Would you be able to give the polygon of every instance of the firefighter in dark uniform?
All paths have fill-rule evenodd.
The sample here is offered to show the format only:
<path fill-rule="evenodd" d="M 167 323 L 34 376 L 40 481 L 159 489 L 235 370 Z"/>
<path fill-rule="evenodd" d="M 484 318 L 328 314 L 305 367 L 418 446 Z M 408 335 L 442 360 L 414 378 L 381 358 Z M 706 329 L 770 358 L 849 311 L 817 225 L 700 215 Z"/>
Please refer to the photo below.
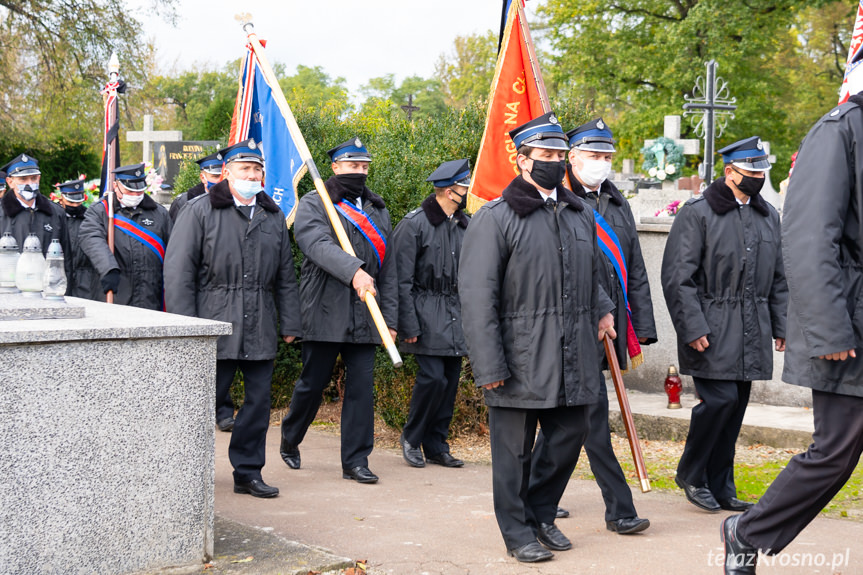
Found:
<path fill-rule="evenodd" d="M 604 221 L 609 235 L 614 234 L 621 251 L 627 285 L 625 291 L 612 261 L 604 257 L 604 268 L 599 283 L 615 304 L 615 326 L 621 337 L 616 338 L 614 347 L 619 365 L 625 370 L 629 363 L 634 368 L 641 359 L 640 349 L 632 349 L 636 343 L 628 341 L 627 330 L 632 329 L 638 346 L 651 344 L 658 341 L 647 274 L 639 242 L 634 216 L 626 199 L 608 178 L 615 149 L 612 131 L 600 117 L 566 133 L 570 146 L 568 172 L 563 184 L 588 203 Z M 597 402 L 587 407 L 590 425 L 585 447 L 591 469 L 601 490 L 605 505 L 605 521 L 608 530 L 622 534 L 636 533 L 649 528 L 649 520 L 637 516 L 631 492 L 610 441 L 607 387 L 604 376 L 600 375 L 600 390 Z M 600 343 L 599 348 L 603 369 L 608 369 L 604 346 Z M 539 440 L 534 454 L 540 451 L 542 445 Z"/>
<path fill-rule="evenodd" d="M 221 181 L 223 163 L 219 156 L 219 152 L 214 153 L 200 158 L 196 161 L 200 168 L 199 178 L 200 182 L 177 197 L 171 204 L 169 210 L 169 214 L 174 224 L 180 211 L 189 201 L 199 196 L 209 192 L 212 187 Z"/>
<path fill-rule="evenodd" d="M 282 422 L 281 457 L 290 468 L 298 469 L 301 463 L 299 447 L 318 410 L 324 389 L 330 381 L 336 359 L 340 354 L 346 366 L 345 387 L 341 417 L 341 458 L 343 478 L 363 483 L 376 483 L 379 478 L 368 467 L 368 457 L 373 448 L 374 421 L 373 398 L 373 375 L 375 348 L 382 342 L 364 301 L 367 292 L 375 296 L 394 340 L 398 306 L 397 279 L 389 242 L 392 230 L 390 217 L 383 199 L 365 186 L 371 155 L 358 138 L 353 138 L 328 151 L 334 175 L 324 182 L 356 254 L 352 256 L 341 248 L 317 192 L 313 191 L 300 198 L 294 229 L 295 238 L 305 257 L 301 268 L 300 293 L 303 327 L 303 369 L 294 389 L 289 412 Z"/>
<path fill-rule="evenodd" d="M 669 234 L 662 264 L 662 286 L 668 309 L 677 334 L 680 372 L 691 375 L 701 402 L 692 409 L 689 431 L 675 480 L 692 504 L 707 511 L 742 511 L 753 505 L 737 498 L 733 469 L 736 443 L 750 395 L 752 380 L 771 380 L 773 361 L 772 339 L 778 351 L 784 351 L 787 292 L 782 260 L 779 216 L 775 209 L 759 195 L 770 164 L 759 137 L 751 137 L 721 149 L 725 175 L 711 183 L 701 196 L 688 200 L 678 213 Z"/>
<path fill-rule="evenodd" d="M 6 179 L 7 175 L 5 171 L 0 170 L 0 198 L 2 198 L 6 191 L 7 187 L 6 183 Z"/>
<path fill-rule="evenodd" d="M 265 463 L 266 434 L 269 427 L 271 385 L 279 334 L 287 344 L 300 335 L 299 301 L 290 240 L 284 214 L 263 189 L 264 161 L 259 145 L 252 138 L 219 151 L 225 162 L 225 179 L 213 187 L 209 194 L 192 200 L 181 212 L 169 245 L 165 263 L 167 312 L 230 322 L 233 328 L 232 334 L 219 337 L 216 367 L 217 390 L 227 390 L 238 369 L 243 374 L 245 395 L 243 404 L 237 414 L 229 447 L 229 457 L 234 470 L 234 492 L 264 498 L 277 497 L 279 489 L 264 482 L 261 473 Z"/>
<path fill-rule="evenodd" d="M 400 439 L 404 458 L 412 467 L 425 467 L 425 461 L 447 467 L 461 467 L 464 463 L 450 454 L 447 439 L 461 372 L 462 360 L 467 351 L 461 324 L 461 312 L 458 294 L 458 265 L 463 239 L 470 219 L 463 212 L 470 182 L 470 168 L 468 159 L 445 162 L 426 179 L 434 185 L 434 192 L 424 199 L 420 207 L 406 215 L 396 227 L 393 240 L 399 284 L 399 323 L 397 331 L 401 334 L 403 351 L 414 354 L 419 368 L 412 392 L 409 413 Z"/>
<path fill-rule="evenodd" d="M 109 249 L 107 241 L 108 227 L 107 198 L 94 204 L 87 211 L 79 232 L 79 244 L 99 276 L 99 286 L 90 298 L 104 302 L 108 291 L 114 292 L 114 303 L 155 310 L 163 310 L 163 271 L 164 251 L 169 239 L 172 225 L 167 210 L 152 199 L 146 192 L 146 176 L 144 163 L 120 167 L 114 170 L 114 253 Z"/>
<path fill-rule="evenodd" d="M 0 201 L 0 235 L 9 231 L 17 242 L 19 250 L 23 250 L 23 244 L 28 235 L 32 233 L 39 238 L 44 256 L 53 239 L 58 239 L 65 255 L 70 253 L 65 215 L 62 208 L 51 201 L 39 191 L 41 175 L 37 160 L 31 156 L 21 154 L 1 168 L 6 174 L 7 191 Z M 64 262 L 67 278 L 71 275 L 70 258 L 66 257 Z"/>
<path fill-rule="evenodd" d="M 740 515 L 724 519 L 722 531 L 726 553 L 725 573 L 739 575 L 754 574 L 758 551 L 772 555 L 779 553 L 815 518 L 845 484 L 858 464 L 863 448 L 863 360 L 859 357 L 863 335 L 863 315 L 859 311 L 863 297 L 863 253 L 860 242 L 863 170 L 863 96 L 857 94 L 825 115 L 813 126 L 801 144 L 784 205 L 782 227 L 783 256 L 789 291 L 787 348 L 782 379 L 790 384 L 811 388 L 814 417 L 813 441 L 806 452 L 792 458 L 753 508 Z"/>
<path fill-rule="evenodd" d="M 613 335 L 613 304 L 599 286 L 600 255 L 593 215 L 582 200 L 562 186 L 568 142 L 554 114 L 548 113 L 509 132 L 517 151 L 516 161 L 520 174 L 502 192 L 502 198 L 488 203 L 475 213 L 466 234 L 459 267 L 459 286 L 465 335 L 475 382 L 483 391 L 489 414 L 495 513 L 508 553 L 524 563 L 552 559 L 551 550 L 569 550 L 573 545 L 554 524 L 557 505 L 573 471 L 588 430 L 587 405 L 598 400 L 600 367 L 596 336 Z M 542 426 L 548 455 L 543 466 L 531 466 L 531 454 L 538 423 Z"/>
<path fill-rule="evenodd" d="M 59 204 L 65 211 L 70 251 L 64 256 L 71 261 L 72 275 L 67 278 L 68 282 L 67 294 L 76 297 L 88 298 L 97 284 L 92 283 L 97 279 L 89 260 L 80 248 L 78 236 L 87 208 L 84 204 L 85 198 L 84 179 L 69 180 L 55 186 L 60 194 Z"/>

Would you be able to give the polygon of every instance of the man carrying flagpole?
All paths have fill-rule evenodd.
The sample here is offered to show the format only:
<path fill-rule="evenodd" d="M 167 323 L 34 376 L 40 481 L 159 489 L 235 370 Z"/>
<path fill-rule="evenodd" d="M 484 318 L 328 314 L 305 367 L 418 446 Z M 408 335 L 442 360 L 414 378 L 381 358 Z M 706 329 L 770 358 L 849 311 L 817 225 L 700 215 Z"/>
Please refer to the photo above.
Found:
<path fill-rule="evenodd" d="M 612 303 L 599 287 L 600 257 L 594 218 L 582 200 L 562 186 L 568 142 L 554 114 L 548 113 L 509 132 L 517 148 L 517 166 L 521 172 L 502 192 L 502 199 L 489 202 L 476 213 L 465 235 L 459 269 L 459 290 L 463 315 L 463 327 L 476 384 L 482 389 L 489 412 L 495 513 L 508 553 L 521 562 L 545 561 L 554 556 L 548 549 L 563 551 L 573 547 L 568 538 L 554 525 L 557 506 L 573 471 L 588 430 L 587 405 L 597 401 L 600 367 L 596 344 L 607 333 L 614 338 Z M 538 422 L 542 427 L 548 454 L 543 466 L 531 466 L 531 455 Z"/>
<path fill-rule="evenodd" d="M 281 457 L 290 468 L 297 469 L 301 466 L 299 447 L 319 408 L 323 390 L 330 381 L 336 359 L 340 354 L 346 366 L 345 387 L 341 421 L 341 451 L 342 477 L 362 483 L 376 483 L 379 478 L 369 468 L 368 458 L 374 446 L 373 374 L 375 349 L 382 341 L 362 303 L 367 296 L 379 298 L 383 315 L 388 326 L 397 326 L 398 280 L 389 243 L 392 230 L 390 216 L 383 199 L 365 185 L 372 156 L 359 138 L 352 138 L 328 151 L 334 175 L 326 181 L 326 191 L 338 211 L 340 223 L 346 229 L 355 255 L 349 254 L 340 247 L 334 229 L 328 219 L 318 191 L 309 192 L 300 199 L 295 227 L 296 240 L 305 257 L 301 268 L 300 291 L 303 327 L 303 370 L 295 386 L 288 415 L 282 421 Z M 390 328 L 390 336 L 395 339 L 396 332 Z"/>
<path fill-rule="evenodd" d="M 599 243 L 604 255 L 604 268 L 599 277 L 600 285 L 616 305 L 615 324 L 623 337 L 617 337 L 614 345 L 619 365 L 625 370 L 628 363 L 635 368 L 642 360 L 641 346 L 656 342 L 657 335 L 648 280 L 633 215 L 626 199 L 608 178 L 615 149 L 612 132 L 600 117 L 566 133 L 571 148 L 564 185 L 588 203 L 596 220 Z M 606 509 L 605 518 L 607 530 L 621 534 L 630 534 L 643 531 L 651 525 L 648 520 L 637 516 L 631 492 L 610 441 L 608 399 L 605 378 L 600 372 L 598 401 L 587 408 L 590 425 L 585 447 L 592 471 L 601 490 Z M 534 454 L 537 465 L 546 459 L 545 444 L 540 434 Z M 609 369 L 607 361 L 603 356 L 603 369 Z M 600 343 L 598 354 L 605 355 Z"/>

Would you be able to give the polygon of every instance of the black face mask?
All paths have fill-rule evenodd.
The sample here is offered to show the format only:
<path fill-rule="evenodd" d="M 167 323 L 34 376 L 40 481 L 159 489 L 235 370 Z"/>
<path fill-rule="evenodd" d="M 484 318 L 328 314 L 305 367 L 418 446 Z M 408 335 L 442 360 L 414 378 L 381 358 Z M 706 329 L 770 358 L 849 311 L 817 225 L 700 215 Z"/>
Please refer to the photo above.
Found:
<path fill-rule="evenodd" d="M 360 196 L 365 187 L 367 176 L 367 174 L 359 173 L 348 173 L 346 174 L 338 174 L 334 176 L 337 182 L 347 190 L 346 196 L 350 199 L 354 200 Z"/>
<path fill-rule="evenodd" d="M 65 210 L 67 214 L 73 217 L 82 217 L 85 213 L 87 208 L 82 204 L 75 205 L 69 205 L 65 206 Z"/>
<path fill-rule="evenodd" d="M 534 182 L 544 189 L 553 190 L 561 183 L 565 173 L 565 161 L 544 161 L 534 160 L 532 169 L 529 173 Z"/>
<path fill-rule="evenodd" d="M 756 195 L 760 192 L 764 185 L 764 178 L 751 177 L 743 174 L 733 167 L 731 168 L 742 177 L 741 182 L 736 184 L 737 188 L 746 195 L 751 197 Z"/>
<path fill-rule="evenodd" d="M 448 190 L 455 196 L 460 198 L 457 206 L 457 210 L 465 210 L 467 203 L 467 193 L 461 195 L 456 192 L 452 189 Z"/>

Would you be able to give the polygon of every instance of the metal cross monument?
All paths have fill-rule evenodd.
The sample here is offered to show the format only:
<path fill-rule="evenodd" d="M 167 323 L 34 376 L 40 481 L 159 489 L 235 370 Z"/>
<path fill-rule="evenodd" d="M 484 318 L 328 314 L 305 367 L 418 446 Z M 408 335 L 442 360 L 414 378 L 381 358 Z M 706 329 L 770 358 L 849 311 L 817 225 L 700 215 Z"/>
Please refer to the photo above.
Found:
<path fill-rule="evenodd" d="M 412 119 L 412 115 L 414 111 L 419 111 L 420 107 L 413 105 L 413 95 L 409 93 L 408 98 L 408 104 L 400 106 L 407 114 L 409 122 Z"/>
<path fill-rule="evenodd" d="M 696 118 L 691 119 L 696 135 L 704 138 L 705 148 L 703 164 L 699 170 L 699 174 L 705 185 L 709 185 L 713 180 L 714 156 L 714 140 L 716 136 L 721 136 L 727 124 L 729 117 L 733 120 L 736 107 L 736 98 L 730 96 L 727 82 L 716 76 L 717 63 L 712 60 L 706 63 L 707 72 L 705 77 L 698 77 L 691 96 L 685 96 L 687 103 L 683 105 L 684 116 L 697 114 Z M 718 134 L 714 133 L 718 127 Z"/>

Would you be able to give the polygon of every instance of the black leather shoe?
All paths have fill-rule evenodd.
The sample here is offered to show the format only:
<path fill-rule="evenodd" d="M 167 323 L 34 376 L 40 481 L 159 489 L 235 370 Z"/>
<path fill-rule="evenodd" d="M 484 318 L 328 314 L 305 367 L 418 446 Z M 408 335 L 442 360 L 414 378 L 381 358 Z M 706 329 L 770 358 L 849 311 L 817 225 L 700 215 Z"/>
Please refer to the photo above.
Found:
<path fill-rule="evenodd" d="M 684 490 L 687 500 L 697 507 L 706 511 L 715 512 L 720 510 L 719 504 L 706 486 L 697 487 L 686 483 L 678 476 L 675 476 L 675 483 Z"/>
<path fill-rule="evenodd" d="M 455 458 L 448 452 L 443 452 L 426 458 L 428 462 L 446 467 L 455 468 L 464 466 L 464 462 L 462 460 Z"/>
<path fill-rule="evenodd" d="M 403 433 L 399 438 L 399 442 L 402 447 L 402 451 L 403 457 L 408 464 L 414 467 L 419 468 L 425 467 L 425 461 L 422 452 L 419 447 L 415 447 L 405 440 Z"/>
<path fill-rule="evenodd" d="M 753 503 L 741 500 L 735 497 L 728 499 L 723 499 L 717 500 L 722 510 L 737 512 L 742 512 L 754 506 Z"/>
<path fill-rule="evenodd" d="M 722 523 L 720 529 L 722 540 L 724 544 L 726 557 L 724 567 L 725 575 L 754 575 L 758 557 L 757 549 L 740 539 L 737 533 L 737 522 L 741 516 L 735 515 L 726 518 Z"/>
<path fill-rule="evenodd" d="M 564 551 L 572 548 L 572 543 L 553 523 L 549 524 L 541 523 L 538 530 L 537 537 L 538 541 L 548 548 L 557 551 Z"/>
<path fill-rule="evenodd" d="M 570 516 L 570 512 L 566 509 L 559 507 L 557 507 L 556 514 L 555 518 L 567 518 Z"/>
<path fill-rule="evenodd" d="M 218 421 L 217 426 L 221 432 L 231 432 L 234 427 L 235 421 L 234 417 L 229 417 Z"/>
<path fill-rule="evenodd" d="M 343 468 L 343 478 L 357 481 L 359 483 L 376 483 L 380 478 L 370 471 L 368 467 L 362 466 L 358 466 L 350 469 Z"/>
<path fill-rule="evenodd" d="M 268 485 L 261 480 L 256 479 L 248 482 L 234 483 L 234 493 L 245 494 L 249 494 L 255 497 L 264 498 L 271 498 L 279 495 L 279 489 Z"/>
<path fill-rule="evenodd" d="M 650 525 L 649 519 L 640 518 L 636 516 L 631 518 L 623 518 L 611 521 L 606 521 L 607 530 L 621 534 L 634 534 L 646 530 Z"/>
<path fill-rule="evenodd" d="M 529 563 L 545 561 L 553 558 L 554 554 L 542 547 L 537 541 L 534 541 L 515 549 L 507 550 L 508 555 L 514 557 L 520 562 L 524 562 Z"/>
<path fill-rule="evenodd" d="M 301 465 L 301 459 L 298 447 L 289 443 L 283 438 L 281 441 L 280 450 L 280 454 L 284 462 L 292 469 L 299 469 Z"/>

